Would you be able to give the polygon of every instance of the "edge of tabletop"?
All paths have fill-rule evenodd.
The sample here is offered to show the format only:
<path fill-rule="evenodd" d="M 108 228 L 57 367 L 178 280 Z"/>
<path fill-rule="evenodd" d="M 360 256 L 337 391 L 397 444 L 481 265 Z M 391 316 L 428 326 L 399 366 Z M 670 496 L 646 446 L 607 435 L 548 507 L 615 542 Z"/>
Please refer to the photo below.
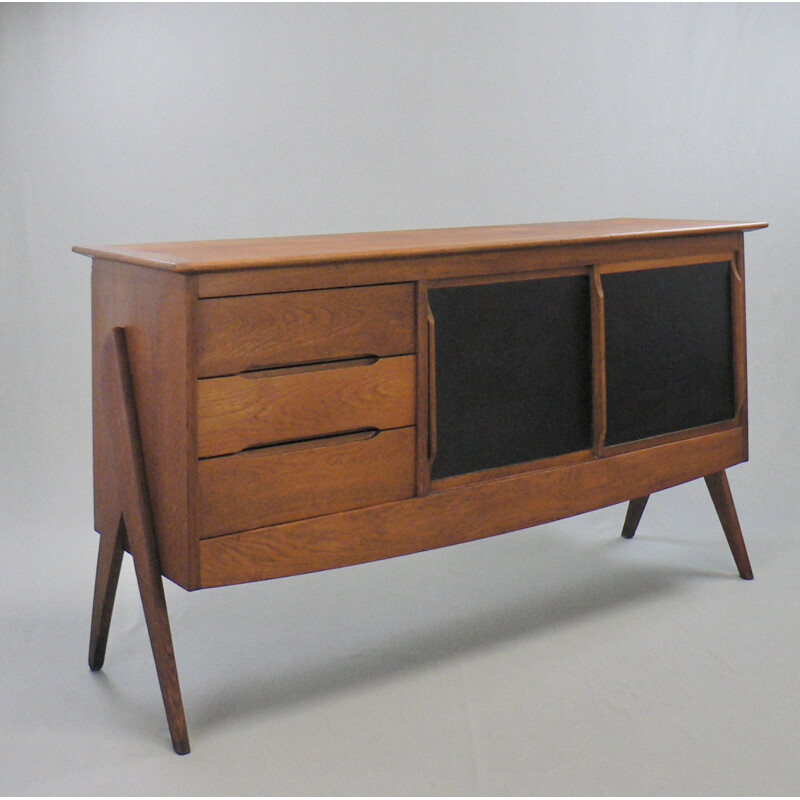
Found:
<path fill-rule="evenodd" d="M 176 242 L 160 244 L 116 245 L 96 247 L 73 246 L 72 251 L 88 257 L 126 263 L 182 273 L 191 273 L 260 268 L 312 265 L 343 262 L 437 256 L 459 253 L 510 250 L 611 241 L 750 231 L 769 227 L 767 222 L 705 221 L 632 218 L 616 218 L 572 223 L 539 223 L 523 225 L 333 234 L 255 239 L 215 240 L 204 242 Z M 199 258 L 197 251 L 205 247 L 211 252 Z M 175 253 L 182 249 L 188 253 L 184 257 Z"/>

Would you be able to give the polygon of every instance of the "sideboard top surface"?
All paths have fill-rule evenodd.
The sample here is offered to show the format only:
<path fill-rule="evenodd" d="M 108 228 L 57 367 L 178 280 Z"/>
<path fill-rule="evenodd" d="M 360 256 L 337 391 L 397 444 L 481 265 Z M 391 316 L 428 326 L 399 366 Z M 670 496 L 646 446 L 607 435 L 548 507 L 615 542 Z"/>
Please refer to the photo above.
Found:
<path fill-rule="evenodd" d="M 87 247 L 75 246 L 74 252 L 93 257 L 184 273 L 308 265 L 359 260 L 397 258 L 588 243 L 746 231 L 767 227 L 766 223 L 619 218 L 603 220 L 499 226 L 471 227 L 247 239 Z"/>

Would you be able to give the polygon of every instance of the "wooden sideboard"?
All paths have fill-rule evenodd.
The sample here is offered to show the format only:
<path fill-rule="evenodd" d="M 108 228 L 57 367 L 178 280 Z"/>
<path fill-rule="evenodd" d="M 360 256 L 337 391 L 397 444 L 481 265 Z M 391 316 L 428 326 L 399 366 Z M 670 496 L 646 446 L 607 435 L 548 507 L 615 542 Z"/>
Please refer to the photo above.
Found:
<path fill-rule="evenodd" d="M 189 747 L 161 575 L 189 590 L 281 577 L 393 557 L 512 531 L 630 500 L 622 536 L 632 538 L 649 494 L 696 478 L 705 478 L 741 577 L 753 577 L 724 470 L 748 458 L 743 233 L 763 223 L 617 219 L 584 222 L 73 249 L 92 258 L 95 527 L 100 537 L 89 659 L 92 670 L 102 667 L 120 565 L 126 549 L 133 557 L 174 747 L 183 754 Z"/>

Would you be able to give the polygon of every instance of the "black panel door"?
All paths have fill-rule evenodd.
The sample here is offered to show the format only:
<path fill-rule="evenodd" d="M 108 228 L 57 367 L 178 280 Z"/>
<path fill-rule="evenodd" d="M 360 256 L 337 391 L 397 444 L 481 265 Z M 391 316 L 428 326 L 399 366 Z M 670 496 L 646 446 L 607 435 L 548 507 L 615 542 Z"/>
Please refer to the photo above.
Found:
<path fill-rule="evenodd" d="M 591 328 L 589 282 L 586 276 L 571 277 L 431 289 L 428 299 L 435 321 L 437 452 L 430 477 L 436 479 L 554 456 L 591 448 Z"/>
<path fill-rule="evenodd" d="M 623 443 L 734 418 L 735 410 L 730 276 L 730 263 L 723 262 L 608 274 L 602 277 L 605 306 L 607 408 L 607 445 Z"/>

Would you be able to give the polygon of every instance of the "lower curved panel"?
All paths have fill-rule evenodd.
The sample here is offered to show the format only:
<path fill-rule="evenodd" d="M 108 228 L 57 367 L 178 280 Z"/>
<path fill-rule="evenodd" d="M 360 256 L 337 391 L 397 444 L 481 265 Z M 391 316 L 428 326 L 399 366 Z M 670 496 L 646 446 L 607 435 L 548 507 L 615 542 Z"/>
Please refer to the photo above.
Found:
<path fill-rule="evenodd" d="M 249 582 L 358 564 L 456 544 L 550 522 L 639 497 L 722 470 L 746 459 L 746 435 L 741 427 L 626 453 L 438 492 L 429 495 L 207 539 L 200 542 L 201 588 Z"/>

